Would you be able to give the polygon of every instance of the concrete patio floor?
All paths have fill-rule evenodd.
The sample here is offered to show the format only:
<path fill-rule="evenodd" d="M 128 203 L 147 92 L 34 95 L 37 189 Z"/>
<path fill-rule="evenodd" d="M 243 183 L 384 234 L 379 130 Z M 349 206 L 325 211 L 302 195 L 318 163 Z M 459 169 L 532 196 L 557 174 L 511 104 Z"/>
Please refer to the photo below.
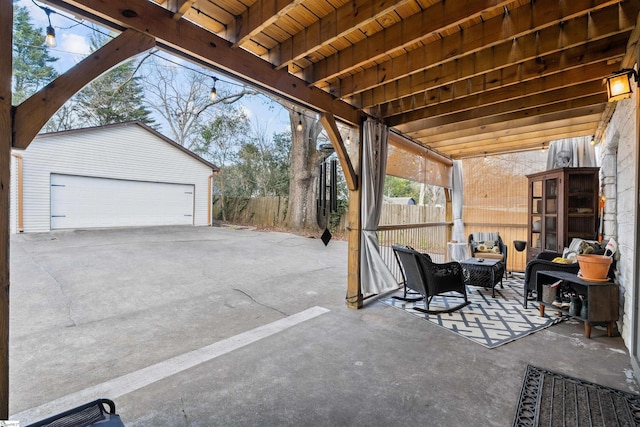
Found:
<path fill-rule="evenodd" d="M 221 227 L 159 227 L 111 230 L 75 231 L 14 235 L 11 240 L 10 413 L 23 425 L 99 397 L 112 398 L 126 426 L 371 426 L 418 425 L 439 426 L 509 426 L 512 422 L 526 364 L 532 364 L 626 391 L 640 391 L 621 337 L 608 338 L 603 329 L 594 329 L 591 340 L 584 337 L 582 323 L 570 320 L 492 350 L 376 301 L 357 311 L 346 307 L 347 243 L 333 240 L 326 248 L 320 240 L 288 234 Z"/>

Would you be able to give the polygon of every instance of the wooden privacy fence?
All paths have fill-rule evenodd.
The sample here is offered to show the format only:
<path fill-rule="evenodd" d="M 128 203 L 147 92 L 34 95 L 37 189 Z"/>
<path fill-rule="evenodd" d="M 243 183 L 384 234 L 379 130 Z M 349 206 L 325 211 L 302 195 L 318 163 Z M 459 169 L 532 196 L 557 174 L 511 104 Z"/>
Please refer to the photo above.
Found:
<path fill-rule="evenodd" d="M 259 226 L 279 226 L 284 222 L 287 205 L 287 198 L 276 196 L 250 198 L 238 197 L 226 197 L 226 217 L 228 221 L 240 224 Z M 445 209 L 441 206 L 430 206 L 383 204 L 379 225 L 420 224 L 444 221 Z M 222 201 L 218 197 L 213 203 L 213 219 L 222 220 Z M 336 231 L 345 231 L 348 224 L 346 212 L 342 216 Z"/>
<path fill-rule="evenodd" d="M 421 224 L 431 223 L 444 221 L 445 215 L 445 209 L 443 206 L 421 205 L 415 205 L 383 204 L 379 225 Z"/>
<path fill-rule="evenodd" d="M 225 198 L 226 219 L 231 222 L 240 224 L 260 226 L 280 226 L 284 221 L 287 204 L 287 198 L 283 197 L 274 196 L 270 197 L 257 197 L 253 198 L 231 197 Z M 223 219 L 222 212 L 222 200 L 219 198 L 213 202 L 212 214 L 214 219 L 219 220 Z"/>

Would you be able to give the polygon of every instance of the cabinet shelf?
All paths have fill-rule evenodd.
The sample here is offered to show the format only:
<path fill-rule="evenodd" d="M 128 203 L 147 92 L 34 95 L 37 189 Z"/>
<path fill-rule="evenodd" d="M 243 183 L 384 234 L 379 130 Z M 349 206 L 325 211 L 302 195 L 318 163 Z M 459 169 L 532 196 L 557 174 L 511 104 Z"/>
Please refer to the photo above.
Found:
<path fill-rule="evenodd" d="M 568 195 L 569 198 L 589 197 L 593 197 L 594 195 L 594 193 L 590 192 L 570 192 Z"/>
<path fill-rule="evenodd" d="M 528 175 L 528 193 L 529 199 L 527 260 L 534 259 L 542 250 L 560 252 L 564 247 L 568 247 L 574 237 L 593 239 L 596 232 L 598 222 L 599 184 L 599 167 L 586 167 L 584 168 L 561 168 Z"/>

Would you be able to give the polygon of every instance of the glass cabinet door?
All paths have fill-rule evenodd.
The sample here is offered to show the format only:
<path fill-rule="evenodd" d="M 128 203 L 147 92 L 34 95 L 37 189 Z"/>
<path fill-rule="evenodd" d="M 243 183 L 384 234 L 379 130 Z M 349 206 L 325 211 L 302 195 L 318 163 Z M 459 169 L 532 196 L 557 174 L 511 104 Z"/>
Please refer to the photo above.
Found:
<path fill-rule="evenodd" d="M 532 196 L 530 201 L 531 205 L 530 208 L 531 216 L 530 220 L 531 224 L 530 248 L 541 249 L 542 225 L 543 201 L 543 181 L 532 181 L 531 186 Z"/>
<path fill-rule="evenodd" d="M 547 179 L 544 183 L 544 208 L 543 221 L 544 225 L 543 238 L 543 248 L 546 250 L 557 251 L 557 231 L 558 195 L 558 179 L 554 178 L 555 179 Z"/>

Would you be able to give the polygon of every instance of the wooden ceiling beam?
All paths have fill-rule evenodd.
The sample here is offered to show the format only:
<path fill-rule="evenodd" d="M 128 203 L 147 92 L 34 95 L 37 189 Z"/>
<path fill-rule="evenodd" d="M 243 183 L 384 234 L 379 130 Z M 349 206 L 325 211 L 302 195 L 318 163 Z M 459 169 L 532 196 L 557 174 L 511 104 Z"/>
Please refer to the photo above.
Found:
<path fill-rule="evenodd" d="M 515 63 L 522 62 L 597 40 L 631 31 L 636 23 L 632 20 L 624 18 L 630 13 L 637 12 L 640 7 L 640 2 L 628 2 L 596 11 L 587 16 L 581 16 L 556 25 L 549 26 L 514 38 L 506 38 L 497 39 L 495 44 L 484 44 L 477 41 L 483 33 L 484 24 L 480 24 L 465 31 L 459 32 L 419 49 L 412 50 L 403 55 L 383 62 L 343 78 L 331 87 L 331 92 L 340 97 L 345 98 L 380 85 L 385 84 L 439 65 L 466 57 L 474 58 L 471 62 L 478 68 L 468 68 L 463 75 L 475 75 L 493 70 Z M 478 34 L 472 34 L 475 27 L 479 27 Z M 620 9 L 625 9 L 627 13 L 621 13 Z M 470 49 L 465 48 L 469 45 L 474 47 Z M 593 22 L 599 23 L 594 27 Z"/>
<path fill-rule="evenodd" d="M 169 6 L 169 10 L 173 13 L 173 19 L 177 21 L 188 12 L 195 2 L 195 0 L 172 0 L 168 2 Z"/>
<path fill-rule="evenodd" d="M 565 51 L 555 53 L 494 70 L 464 79 L 458 79 L 462 74 L 461 70 L 469 67 L 458 61 L 446 64 L 436 69 L 437 75 L 427 70 L 416 75 L 365 92 L 357 104 L 364 108 L 369 108 L 378 104 L 383 116 L 386 111 L 399 111 L 408 106 L 418 109 L 422 102 L 432 102 L 439 97 L 438 92 L 442 91 L 452 96 L 464 96 L 483 91 L 536 79 L 578 68 L 590 67 L 599 63 L 615 63 L 625 52 L 626 33 L 615 37 L 594 42 Z M 401 92 L 408 95 L 397 98 Z M 427 83 L 423 80 L 425 76 L 429 76 Z"/>
<path fill-rule="evenodd" d="M 491 132 L 481 132 L 473 135 L 457 136 L 453 138 L 446 139 L 424 138 L 417 138 L 417 140 L 433 149 L 440 150 L 444 147 L 450 148 L 454 147 L 467 148 L 473 145 L 479 141 L 493 140 L 501 142 L 513 142 L 524 139 L 546 132 L 555 131 L 560 128 L 566 127 L 587 126 L 593 129 L 599 118 L 599 114 L 562 119 L 555 121 L 544 122 L 540 124 L 525 126 L 509 125 L 509 123 L 504 123 L 502 129 Z"/>
<path fill-rule="evenodd" d="M 571 109 L 563 109 L 551 113 L 535 115 L 519 118 L 510 118 L 511 114 L 499 116 L 493 116 L 488 118 L 476 119 L 428 128 L 424 128 L 413 132 L 406 133 L 407 136 L 416 140 L 420 139 L 426 141 L 436 141 L 442 139 L 447 139 L 451 140 L 455 138 L 500 131 L 506 128 L 513 129 L 521 127 L 542 125 L 545 123 L 586 116 L 590 117 L 601 114 L 604 110 L 606 104 L 589 105 L 589 106 Z"/>
<path fill-rule="evenodd" d="M 574 129 L 567 128 L 559 129 L 555 132 L 551 132 L 524 139 L 520 139 L 516 142 L 495 143 L 493 140 L 488 140 L 483 143 L 478 143 L 475 147 L 464 149 L 443 149 L 442 153 L 452 158 L 457 159 L 463 157 L 479 156 L 485 154 L 494 154 L 513 151 L 517 151 L 537 148 L 542 150 L 542 147 L 548 148 L 549 142 L 567 138 L 591 136 L 595 130 L 594 126 L 590 127 L 577 127 Z"/>
<path fill-rule="evenodd" d="M 233 47 L 238 48 L 254 36 L 273 24 L 280 18 L 288 13 L 300 4 L 304 0 L 258 0 L 249 7 L 237 18 L 235 27 L 236 31 Z"/>
<path fill-rule="evenodd" d="M 480 95 L 484 105 L 488 105 L 510 99 L 527 96 L 560 88 L 570 86 L 579 81 L 590 81 L 599 80 L 619 69 L 619 65 L 615 63 L 601 62 L 578 68 L 574 68 L 535 79 L 531 79 L 520 82 L 516 75 L 512 80 L 516 83 L 497 85 L 493 89 L 481 84 L 474 87 L 465 87 L 463 82 L 443 88 L 434 89 L 407 99 L 402 103 L 395 103 L 385 104 L 379 109 L 381 117 L 391 117 L 428 107 L 430 105 L 458 100 L 471 96 Z"/>
<path fill-rule="evenodd" d="M 550 104 L 564 100 L 583 97 L 595 94 L 605 94 L 600 79 L 576 84 L 571 86 L 559 85 L 547 91 L 541 92 L 536 89 L 529 93 L 525 84 L 516 87 L 497 90 L 466 97 L 461 99 L 432 105 L 403 114 L 391 116 L 383 119 L 391 127 L 421 119 L 450 114 L 466 110 L 474 110 L 479 109 L 485 112 L 492 111 L 496 114 L 501 114 L 512 111 Z"/>
<path fill-rule="evenodd" d="M 482 108 L 457 112 L 446 115 L 420 119 L 415 121 L 397 125 L 396 129 L 400 132 L 409 136 L 422 129 L 435 128 L 440 126 L 453 125 L 459 123 L 463 127 L 465 122 L 472 121 L 480 121 L 480 126 L 507 121 L 516 120 L 523 118 L 540 116 L 580 108 L 596 108 L 598 105 L 607 103 L 607 97 L 605 93 L 598 93 L 570 99 L 564 99 L 541 106 L 533 104 L 528 107 L 518 108 L 518 105 L 512 105 L 511 111 L 497 112 L 495 108 L 487 109 Z"/>
<path fill-rule="evenodd" d="M 426 38 L 431 35 L 462 24 L 475 16 L 480 16 L 488 10 L 505 7 L 512 1 L 478 0 L 470 4 L 466 2 L 439 2 L 387 28 L 368 37 L 364 40 L 338 52 L 333 55 L 315 63 L 304 70 L 304 79 L 313 83 L 337 77 L 344 73 L 365 65 L 369 62 L 385 59 L 389 53 L 410 47 L 415 43 Z"/>
<path fill-rule="evenodd" d="M 329 44 L 351 32 L 355 29 L 371 22 L 388 13 L 392 12 L 398 7 L 408 3 L 413 0 L 400 0 L 396 2 L 392 0 L 383 0 L 375 3 L 369 0 L 355 0 L 346 3 L 328 15 L 318 20 L 290 38 L 281 42 L 271 55 L 271 61 L 278 69 L 285 68 L 292 63 L 314 53 L 318 48 Z"/>
<path fill-rule="evenodd" d="M 412 138 L 422 141 L 430 146 L 434 148 L 441 144 L 461 143 L 470 142 L 477 140 L 484 139 L 489 135 L 491 137 L 496 136 L 518 135 L 532 131 L 550 129 L 558 126 L 559 123 L 579 124 L 590 123 L 597 121 L 601 113 L 600 109 L 594 109 L 593 114 L 577 114 L 575 110 L 568 114 L 557 114 L 558 117 L 545 117 L 545 121 L 538 117 L 532 121 L 525 119 L 519 121 L 496 123 L 490 126 L 483 128 L 454 130 L 436 135 L 433 135 L 428 132 L 417 132 Z"/>
<path fill-rule="evenodd" d="M 569 9 L 559 9 L 558 2 L 551 0 L 540 0 L 535 2 L 533 7 L 528 5 L 513 9 L 506 18 L 502 14 L 442 38 L 421 48 L 411 50 L 405 58 L 422 62 L 429 61 L 428 67 L 444 61 L 456 59 L 462 56 L 532 34 L 544 28 L 556 27 L 562 22 L 569 22 L 582 17 L 581 25 L 588 20 L 586 14 L 590 11 L 596 12 L 591 0 L 579 0 L 572 2 Z M 402 38 L 392 33 L 395 26 L 380 33 L 376 34 L 305 69 L 305 80 L 312 82 L 334 79 L 360 67 L 366 67 L 369 57 L 373 57 L 378 63 L 377 67 L 367 68 L 367 73 L 361 71 L 332 86 L 332 90 L 342 96 L 364 90 L 371 86 L 371 81 L 379 83 L 393 79 L 386 74 L 394 74 L 399 79 L 397 68 L 406 68 L 407 61 L 403 66 L 396 61 L 390 60 L 388 54 L 392 50 L 385 39 L 396 40 Z M 421 36 L 412 33 L 413 39 L 402 40 L 407 42 L 407 47 L 419 40 L 424 40 L 432 31 L 423 30 Z M 605 7 L 618 2 L 601 0 L 595 3 L 599 7 Z M 559 10 L 559 16 L 549 14 L 549 10 Z M 363 76 L 367 79 L 365 83 L 358 83 Z M 417 26 L 416 32 L 424 27 Z M 607 8 L 617 10 L 617 6 Z M 464 2 L 455 4 L 465 6 Z M 401 21 L 397 26 L 408 21 Z M 406 47 L 403 43 L 398 47 Z"/>
<path fill-rule="evenodd" d="M 362 113 L 358 109 L 320 89 L 308 85 L 301 79 L 290 74 L 285 70 L 275 70 L 270 63 L 243 49 L 233 49 L 229 42 L 186 20 L 173 21 L 171 12 L 147 0 L 112 0 L 107 2 L 100 0 L 47 0 L 47 2 L 63 10 L 71 9 L 89 19 L 97 19 L 108 22 L 115 27 L 136 29 L 155 37 L 162 45 L 172 49 L 174 53 L 225 72 L 234 77 L 256 86 L 266 92 L 280 96 L 320 112 L 330 112 L 340 119 L 354 125 L 359 126 Z"/>
<path fill-rule="evenodd" d="M 130 29 L 128 29 L 101 47 L 63 74 L 58 77 L 14 108 L 13 127 L 13 144 L 15 148 L 26 149 L 40 130 L 59 108 L 76 93 L 93 80 L 111 68 L 132 57 L 155 47 L 155 39 L 144 33 Z"/>

